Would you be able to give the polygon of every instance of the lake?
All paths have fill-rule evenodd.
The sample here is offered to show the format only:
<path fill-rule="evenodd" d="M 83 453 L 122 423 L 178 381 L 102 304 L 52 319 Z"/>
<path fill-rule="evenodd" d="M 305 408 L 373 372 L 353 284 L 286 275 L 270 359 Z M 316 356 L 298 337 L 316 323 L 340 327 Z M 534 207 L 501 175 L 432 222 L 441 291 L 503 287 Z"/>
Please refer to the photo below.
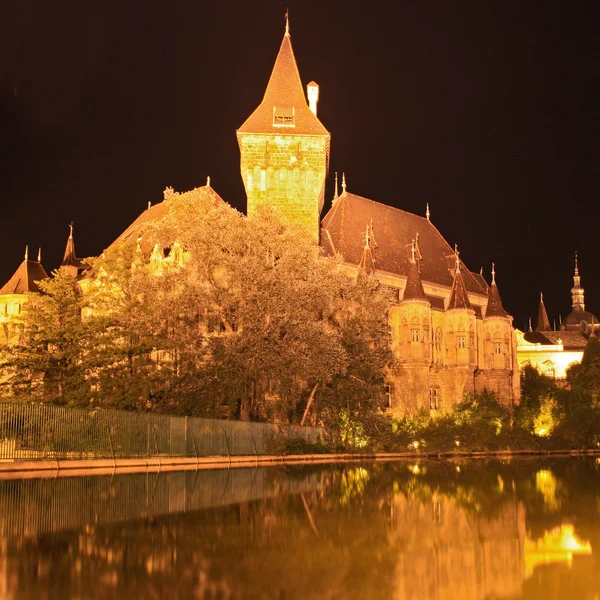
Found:
<path fill-rule="evenodd" d="M 378 462 L 142 474 L 0 481 L 0 599 L 106 598 L 149 599 L 193 598 L 206 599 L 489 599 L 600 599 L 600 458 L 515 458 L 500 460 L 478 460 Z"/>

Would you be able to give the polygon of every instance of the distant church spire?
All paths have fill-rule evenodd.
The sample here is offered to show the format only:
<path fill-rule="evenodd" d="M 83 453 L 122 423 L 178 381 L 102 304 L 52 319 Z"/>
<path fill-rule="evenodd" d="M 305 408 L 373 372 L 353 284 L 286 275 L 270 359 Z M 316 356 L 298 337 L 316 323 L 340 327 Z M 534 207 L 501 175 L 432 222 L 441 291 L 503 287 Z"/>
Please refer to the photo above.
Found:
<path fill-rule="evenodd" d="M 40 263 L 41 263 L 41 247 L 39 247 L 38 250 L 38 255 L 37 262 Z"/>
<path fill-rule="evenodd" d="M 25 249 L 24 260 L 27 261 L 28 259 L 28 245 L 26 245 Z"/>
<path fill-rule="evenodd" d="M 540 293 L 540 301 L 539 305 L 537 323 L 535 331 L 538 332 L 551 331 L 551 326 L 546 309 L 543 299 L 543 293 Z"/>
<path fill-rule="evenodd" d="M 581 280 L 578 267 L 578 254 L 579 253 L 575 252 L 575 263 L 574 274 L 573 278 L 574 284 L 573 288 L 571 289 L 572 299 L 572 307 L 574 311 L 585 311 L 584 289 L 581 285 Z"/>
<path fill-rule="evenodd" d="M 427 203 L 426 206 L 426 217 L 429 222 L 430 220 L 430 212 L 429 203 Z"/>
<path fill-rule="evenodd" d="M 343 173 L 342 176 L 342 194 L 345 194 L 346 192 L 346 182 L 345 173 Z"/>
<path fill-rule="evenodd" d="M 285 17 L 286 22 L 285 29 L 285 36 L 290 36 L 289 23 L 289 10 L 286 10 Z"/>

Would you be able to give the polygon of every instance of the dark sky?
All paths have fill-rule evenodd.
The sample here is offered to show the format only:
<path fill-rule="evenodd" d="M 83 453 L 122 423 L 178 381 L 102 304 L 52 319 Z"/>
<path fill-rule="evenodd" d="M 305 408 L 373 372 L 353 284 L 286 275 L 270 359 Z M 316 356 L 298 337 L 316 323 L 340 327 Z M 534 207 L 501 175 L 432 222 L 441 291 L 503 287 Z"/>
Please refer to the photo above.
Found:
<path fill-rule="evenodd" d="M 59 265 L 71 220 L 75 221 L 78 256 L 98 255 L 150 202 L 159 202 L 167 185 L 181 192 L 205 183 L 207 174 L 221 197 L 240 210 L 246 209 L 235 131 L 260 102 L 284 31 L 284 12 L 289 4 L 293 45 L 304 84 L 313 79 L 320 84 L 319 118 L 332 134 L 331 170 L 327 194 L 331 198 L 334 171 L 346 172 L 349 191 L 422 215 L 430 203 L 433 222 L 450 243 L 458 242 L 462 258 L 473 271 L 495 260 L 501 294 L 519 329 L 536 313 L 539 292 L 543 290 L 550 318 L 569 314 L 574 250 L 578 250 L 588 309 L 600 314 L 600 280 L 598 276 L 600 98 L 600 38 L 597 34 L 599 2 L 464 1 L 350 3 L 334 0 L 237 2 L 165 1 L 4 0 L 0 13 L 0 169 L 2 201 L 2 254 L 0 278 L 4 283 L 22 259 L 25 244 L 43 248 L 43 263 L 48 271 Z"/>

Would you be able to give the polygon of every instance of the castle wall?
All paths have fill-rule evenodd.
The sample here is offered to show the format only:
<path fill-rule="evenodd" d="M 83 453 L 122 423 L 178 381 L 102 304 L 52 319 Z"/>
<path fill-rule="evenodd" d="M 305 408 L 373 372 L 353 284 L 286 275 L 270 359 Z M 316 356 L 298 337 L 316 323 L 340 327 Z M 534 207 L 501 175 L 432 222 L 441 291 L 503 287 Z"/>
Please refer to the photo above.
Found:
<path fill-rule="evenodd" d="M 320 225 L 320 215 L 323 205 L 329 140 L 329 136 L 319 136 L 284 134 L 279 135 L 251 133 L 238 134 L 241 156 L 241 173 L 247 195 L 247 213 L 250 218 L 255 214 L 258 207 L 262 204 L 276 207 L 279 213 L 289 222 L 305 226 L 318 244 Z"/>

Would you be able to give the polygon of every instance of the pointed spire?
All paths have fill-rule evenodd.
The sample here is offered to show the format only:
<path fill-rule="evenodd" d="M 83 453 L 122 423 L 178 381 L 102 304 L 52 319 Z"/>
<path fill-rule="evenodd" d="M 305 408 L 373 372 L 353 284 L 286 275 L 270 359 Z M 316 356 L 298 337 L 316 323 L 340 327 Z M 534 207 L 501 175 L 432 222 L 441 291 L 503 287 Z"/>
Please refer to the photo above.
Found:
<path fill-rule="evenodd" d="M 295 135 L 318 135 L 329 136 L 329 133 L 309 107 L 295 58 L 289 33 L 289 20 L 286 15 L 286 29 L 263 99 L 259 105 L 238 130 L 238 134 L 251 133 L 280 133 L 291 131 Z"/>
<path fill-rule="evenodd" d="M 28 261 L 28 246 L 27 244 L 25 248 L 24 259 L 26 261 Z"/>
<path fill-rule="evenodd" d="M 485 318 L 492 317 L 507 317 L 509 316 L 503 306 L 495 278 L 495 264 L 492 262 L 492 278 L 491 285 L 488 290 L 488 302 L 485 315 Z"/>
<path fill-rule="evenodd" d="M 37 262 L 40 263 L 41 263 L 41 247 L 39 247 L 38 250 L 38 255 Z"/>
<path fill-rule="evenodd" d="M 430 210 L 428 202 L 426 205 L 426 217 L 429 222 L 430 220 Z"/>
<path fill-rule="evenodd" d="M 373 273 L 375 270 L 375 260 L 373 254 L 373 241 L 369 225 L 367 223 L 364 238 L 364 246 L 362 255 L 358 266 L 359 268 L 359 273 L 362 272 L 369 274 Z"/>
<path fill-rule="evenodd" d="M 211 187 L 211 181 L 210 176 L 207 176 L 206 187 Z M 268 152 L 268 146 L 267 144 L 266 152 Z"/>
<path fill-rule="evenodd" d="M 62 266 L 79 266 L 80 262 L 76 257 L 74 241 L 73 234 L 73 221 L 69 225 L 70 231 L 65 250 L 61 267 Z"/>
<path fill-rule="evenodd" d="M 148 201 L 148 204 L 147 209 L 150 209 L 152 205 L 151 206 L 151 201 Z"/>
<path fill-rule="evenodd" d="M 335 178 L 334 193 L 333 202 L 337 201 L 338 197 L 339 197 L 338 190 L 338 174 L 339 173 L 335 172 Z"/>
<path fill-rule="evenodd" d="M 468 296 L 461 270 L 461 265 L 457 246 L 455 243 L 455 266 L 454 281 L 452 287 L 448 308 L 449 309 L 472 309 Z"/>
<path fill-rule="evenodd" d="M 531 332 L 533 331 L 532 326 L 532 320 L 530 316 L 529 318 L 528 327 L 528 331 Z"/>
<path fill-rule="evenodd" d="M 579 253 L 575 252 L 575 263 L 574 274 L 573 278 L 574 284 L 573 288 L 571 289 L 572 299 L 572 307 L 574 311 L 585 311 L 584 289 L 581 285 L 581 280 L 579 272 L 578 263 L 578 254 Z"/>
<path fill-rule="evenodd" d="M 551 326 L 543 299 L 543 293 L 540 293 L 540 301 L 539 305 L 537 323 L 535 331 L 538 332 L 551 331 Z"/>
<path fill-rule="evenodd" d="M 424 291 L 418 261 L 419 263 L 419 258 L 416 240 L 413 239 L 410 246 L 410 250 L 411 254 L 409 260 L 409 267 L 406 284 L 404 291 L 402 302 L 408 301 L 421 300 L 429 301 Z"/>
<path fill-rule="evenodd" d="M 342 176 L 342 194 L 345 194 L 346 192 L 346 182 L 345 173 L 343 173 Z"/>
<path fill-rule="evenodd" d="M 285 36 L 288 37 L 290 36 L 289 25 L 289 11 L 290 10 L 286 9 L 285 18 L 286 22 L 285 29 Z"/>

